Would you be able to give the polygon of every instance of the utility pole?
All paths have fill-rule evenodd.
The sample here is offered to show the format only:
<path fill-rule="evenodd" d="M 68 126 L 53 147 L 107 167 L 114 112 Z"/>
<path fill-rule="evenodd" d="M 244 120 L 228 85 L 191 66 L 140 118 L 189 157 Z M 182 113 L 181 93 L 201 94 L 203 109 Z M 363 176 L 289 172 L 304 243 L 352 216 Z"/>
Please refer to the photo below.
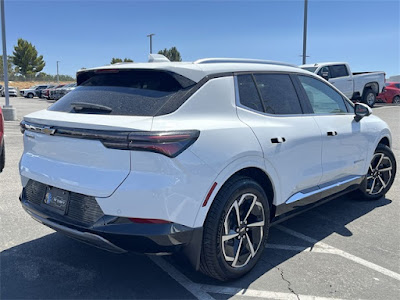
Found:
<path fill-rule="evenodd" d="M 146 36 L 150 38 L 150 54 L 152 54 L 152 36 L 156 35 L 153 33 L 150 34 Z"/>
<path fill-rule="evenodd" d="M 9 102 L 8 78 L 8 61 L 6 45 L 5 22 L 4 0 L 1 0 L 1 23 L 2 29 L 3 59 L 4 81 L 4 86 L 5 104 L 3 107 L 3 114 L 4 120 L 8 121 L 12 121 L 16 120 L 16 109 L 11 106 Z"/>
<path fill-rule="evenodd" d="M 57 65 L 57 85 L 59 85 L 59 62 L 61 61 L 56 61 Z"/>
<path fill-rule="evenodd" d="M 308 0 L 304 0 L 304 19 L 303 36 L 303 53 L 302 58 L 303 56 L 302 63 L 302 64 L 306 64 L 306 56 L 307 58 L 306 51 L 307 33 L 307 22 L 308 4 Z"/>

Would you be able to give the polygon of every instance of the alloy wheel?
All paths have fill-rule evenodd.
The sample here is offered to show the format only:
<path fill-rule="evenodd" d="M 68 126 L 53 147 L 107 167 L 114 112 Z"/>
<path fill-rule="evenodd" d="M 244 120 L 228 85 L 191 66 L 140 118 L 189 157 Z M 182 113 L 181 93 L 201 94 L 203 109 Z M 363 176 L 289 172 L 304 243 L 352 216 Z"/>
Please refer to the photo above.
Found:
<path fill-rule="evenodd" d="M 375 101 L 375 97 L 373 93 L 369 93 L 367 96 L 367 103 L 369 106 L 373 105 Z"/>
<path fill-rule="evenodd" d="M 222 250 L 225 261 L 233 268 L 238 268 L 246 266 L 249 262 L 257 253 L 262 243 L 264 231 L 263 231 L 265 220 L 264 208 L 262 202 L 258 200 L 257 196 L 251 193 L 245 193 L 233 202 L 225 217 L 222 238 Z"/>
<path fill-rule="evenodd" d="M 383 153 L 375 153 L 371 161 L 367 177 L 367 188 L 366 190 L 369 195 L 376 195 L 382 192 L 388 185 L 392 177 L 392 168 L 393 168 L 391 159 Z"/>

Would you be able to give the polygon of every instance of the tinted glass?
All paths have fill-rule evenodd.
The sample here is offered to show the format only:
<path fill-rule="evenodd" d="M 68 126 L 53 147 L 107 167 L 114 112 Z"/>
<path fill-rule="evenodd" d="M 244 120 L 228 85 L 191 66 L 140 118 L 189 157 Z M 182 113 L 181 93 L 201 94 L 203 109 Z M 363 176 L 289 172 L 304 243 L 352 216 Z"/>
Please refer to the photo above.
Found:
<path fill-rule="evenodd" d="M 347 109 L 342 96 L 329 86 L 323 82 L 314 78 L 306 76 L 299 76 L 299 79 L 307 95 L 314 112 L 315 113 L 327 114 L 334 113 L 347 113 Z"/>
<path fill-rule="evenodd" d="M 318 68 L 316 67 L 300 67 L 303 69 L 311 72 L 314 73 L 314 71 Z"/>
<path fill-rule="evenodd" d="M 400 84 L 395 84 L 396 87 L 400 89 Z"/>
<path fill-rule="evenodd" d="M 240 99 L 240 103 L 245 106 L 258 111 L 264 112 L 264 110 L 256 88 L 255 84 L 251 75 L 239 75 L 238 77 L 237 75 L 238 83 L 239 95 Z"/>
<path fill-rule="evenodd" d="M 318 75 L 322 76 L 323 72 L 324 73 L 326 74 L 327 72 L 328 78 L 331 78 L 330 70 L 328 66 L 326 66 L 322 67 L 318 72 Z"/>
<path fill-rule="evenodd" d="M 330 74 L 332 78 L 348 76 L 349 75 L 347 69 L 345 65 L 332 65 L 334 66 L 330 66 L 330 68 L 331 74 Z"/>
<path fill-rule="evenodd" d="M 184 101 L 184 97 L 195 83 L 195 82 L 176 74 L 162 71 L 146 70 L 127 70 L 90 71 L 78 74 L 78 87 L 67 94 L 49 108 L 49 110 L 73 113 L 92 113 L 118 115 L 151 116 L 170 113 L 176 110 Z M 110 112 L 92 109 L 76 111 L 73 107 L 73 102 L 83 102 L 90 104 L 106 106 L 113 110 Z M 68 88 L 67 84 L 64 88 Z"/>
<path fill-rule="evenodd" d="M 261 95 L 264 106 L 267 113 L 274 114 L 301 114 L 302 110 L 300 105 L 299 100 L 289 75 L 285 74 L 258 74 L 254 76 Z"/>

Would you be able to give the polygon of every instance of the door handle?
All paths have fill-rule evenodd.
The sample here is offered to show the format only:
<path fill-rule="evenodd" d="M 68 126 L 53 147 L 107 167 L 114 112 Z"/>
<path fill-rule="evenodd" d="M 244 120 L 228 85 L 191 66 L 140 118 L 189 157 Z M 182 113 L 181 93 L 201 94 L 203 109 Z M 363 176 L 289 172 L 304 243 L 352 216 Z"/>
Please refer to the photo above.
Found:
<path fill-rule="evenodd" d="M 271 138 L 271 143 L 282 143 L 286 141 L 287 140 L 283 137 L 278 137 L 276 138 Z"/>
<path fill-rule="evenodd" d="M 327 136 L 335 136 L 339 134 L 335 131 L 328 131 L 327 134 Z"/>

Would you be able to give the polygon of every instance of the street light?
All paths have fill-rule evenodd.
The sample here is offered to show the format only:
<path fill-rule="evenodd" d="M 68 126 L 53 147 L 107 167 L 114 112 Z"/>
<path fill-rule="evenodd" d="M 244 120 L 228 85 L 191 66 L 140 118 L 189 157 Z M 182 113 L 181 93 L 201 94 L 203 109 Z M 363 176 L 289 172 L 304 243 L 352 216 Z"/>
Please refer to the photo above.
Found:
<path fill-rule="evenodd" d="M 9 102 L 8 78 L 8 61 L 6 47 L 5 21 L 4 0 L 1 0 L 1 19 L 2 33 L 3 55 L 3 59 L 4 81 L 4 86 L 5 104 L 3 107 L 3 114 L 4 120 L 9 121 L 15 121 L 16 119 L 16 109 L 11 106 Z"/>
<path fill-rule="evenodd" d="M 150 54 L 152 54 L 152 36 L 156 35 L 153 33 L 150 34 L 146 36 L 150 38 Z"/>
<path fill-rule="evenodd" d="M 308 4 L 308 0 L 305 0 L 304 3 L 304 19 L 303 36 L 303 53 L 302 58 L 303 56 L 302 63 L 302 64 L 306 64 L 306 57 L 307 57 L 306 53 L 306 49 L 307 31 L 307 22 Z"/>
<path fill-rule="evenodd" d="M 57 65 L 57 85 L 59 85 L 59 62 L 61 61 L 56 61 Z"/>

